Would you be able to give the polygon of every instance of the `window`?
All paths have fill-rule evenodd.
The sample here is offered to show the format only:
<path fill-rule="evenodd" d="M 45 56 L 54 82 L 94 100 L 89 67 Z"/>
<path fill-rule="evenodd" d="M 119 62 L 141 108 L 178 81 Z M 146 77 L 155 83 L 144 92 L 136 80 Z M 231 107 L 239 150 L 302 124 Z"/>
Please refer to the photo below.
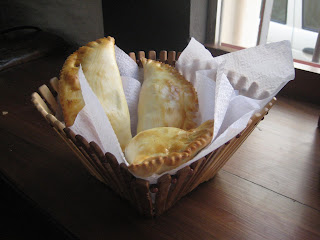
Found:
<path fill-rule="evenodd" d="M 316 71 L 320 73 L 320 64 L 318 55 L 320 54 L 320 40 L 318 40 L 318 48 L 316 48 L 317 39 L 319 38 L 320 18 L 320 0 L 240 0 L 236 1 L 232 0 L 217 0 L 218 18 L 216 22 L 216 27 L 215 46 L 237 50 L 243 48 L 253 47 L 259 44 L 274 42 L 283 40 L 287 40 L 291 41 L 292 51 L 295 62 L 302 63 L 317 68 Z"/>
<path fill-rule="evenodd" d="M 305 29 L 313 31 L 318 32 L 320 27 L 320 5 L 319 0 L 303 0 L 303 12 L 302 25 L 303 29 Z"/>
<path fill-rule="evenodd" d="M 220 37 L 222 45 L 226 44 L 236 46 L 243 48 L 247 48 L 251 47 L 256 46 L 257 39 L 259 27 L 260 17 L 261 0 L 242 0 L 238 1 L 230 0 L 223 0 L 222 3 L 221 30 L 221 35 Z"/>
<path fill-rule="evenodd" d="M 271 17 L 271 21 L 277 22 L 279 23 L 286 24 L 287 20 L 287 8 L 288 0 L 274 0 L 273 5 Z"/>
<path fill-rule="evenodd" d="M 291 41 L 293 57 L 297 61 L 312 62 L 318 35 L 318 31 L 320 24 L 319 12 L 320 12 L 320 0 L 289 0 L 285 1 L 281 0 L 274 0 L 272 13 L 278 11 L 278 18 L 286 18 L 286 23 L 278 23 L 280 22 L 271 20 L 269 24 L 269 29 L 267 37 L 267 42 L 272 42 L 284 40 L 289 40 Z M 283 10 L 278 10 L 283 7 L 287 7 Z M 316 60 L 315 63 L 319 63 L 319 60 Z M 287 5 L 283 2 L 289 3 Z M 280 11 L 282 15 L 280 16 Z"/>

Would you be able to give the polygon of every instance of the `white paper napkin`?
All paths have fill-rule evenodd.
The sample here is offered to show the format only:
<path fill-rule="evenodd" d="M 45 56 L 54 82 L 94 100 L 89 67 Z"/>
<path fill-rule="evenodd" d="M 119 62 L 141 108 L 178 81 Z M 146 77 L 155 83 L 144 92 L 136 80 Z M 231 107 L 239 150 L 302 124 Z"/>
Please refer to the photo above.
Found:
<path fill-rule="evenodd" d="M 141 86 L 140 82 L 133 78 L 131 77 L 123 76 L 121 77 L 122 81 L 125 95 L 128 105 L 130 116 L 131 128 L 132 136 L 136 136 L 138 117 L 138 103 Z"/>
<path fill-rule="evenodd" d="M 126 162 L 123 154 L 118 140 L 110 123 L 108 118 L 103 109 L 103 108 L 95 94 L 94 94 L 85 77 L 80 65 L 79 74 L 79 80 L 85 105 L 84 107 L 78 114 L 73 125 L 69 128 L 76 134 L 80 134 L 89 142 L 93 141 L 97 143 L 100 147 L 103 152 L 110 152 L 118 159 L 119 163 Z"/>
<path fill-rule="evenodd" d="M 119 48 L 120 47 L 115 46 L 115 52 L 116 60 L 120 73 L 121 76 L 129 77 L 137 80 L 141 82 L 142 84 L 143 80 L 143 69 L 140 69 L 136 63 L 129 55 Z"/>

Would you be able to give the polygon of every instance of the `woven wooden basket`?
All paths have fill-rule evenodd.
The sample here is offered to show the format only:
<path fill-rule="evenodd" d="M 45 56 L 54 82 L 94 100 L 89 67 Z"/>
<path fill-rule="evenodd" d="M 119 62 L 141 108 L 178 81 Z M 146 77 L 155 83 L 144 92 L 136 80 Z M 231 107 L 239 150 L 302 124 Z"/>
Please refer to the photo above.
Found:
<path fill-rule="evenodd" d="M 111 188 L 122 197 L 130 201 L 133 206 L 142 214 L 148 216 L 160 215 L 176 203 L 182 197 L 190 192 L 200 184 L 212 178 L 223 166 L 232 155 L 240 146 L 264 117 L 275 102 L 275 98 L 268 103 L 261 111 L 253 116 L 249 121 L 246 128 L 234 138 L 206 156 L 180 170 L 174 175 L 166 174 L 159 178 L 156 184 L 150 184 L 148 181 L 134 177 L 129 171 L 125 163 L 119 164 L 113 155 L 109 153 L 103 153 L 99 146 L 94 142 L 88 143 L 86 139 L 80 135 L 76 135 L 55 117 L 58 107 L 55 97 L 57 93 L 58 82 L 58 78 L 51 78 L 49 87 L 43 84 L 39 89 L 40 96 L 37 92 L 32 94 L 32 102 L 41 114 L 65 142 L 78 157 L 91 174 Z M 158 60 L 173 65 L 180 55 L 173 51 L 169 52 L 161 51 Z M 144 52 L 140 51 L 136 56 L 135 52 L 128 55 L 140 65 L 140 58 L 145 56 Z M 153 50 L 148 53 L 148 58 L 152 59 L 156 59 L 156 54 Z"/>

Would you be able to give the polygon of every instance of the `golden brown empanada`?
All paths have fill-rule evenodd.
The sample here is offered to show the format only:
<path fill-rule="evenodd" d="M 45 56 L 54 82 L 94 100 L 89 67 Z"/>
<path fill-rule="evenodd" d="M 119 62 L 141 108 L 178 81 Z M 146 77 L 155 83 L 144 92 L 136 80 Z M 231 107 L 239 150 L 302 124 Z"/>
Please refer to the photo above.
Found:
<path fill-rule="evenodd" d="M 125 150 L 125 156 L 129 164 L 129 169 L 138 176 L 143 177 L 148 177 L 155 173 L 160 174 L 166 171 L 173 169 L 186 162 L 192 159 L 197 153 L 211 142 L 213 134 L 213 128 L 214 120 L 208 120 L 199 126 L 198 128 L 187 131 L 178 128 L 170 127 L 164 127 L 154 128 L 140 132 L 131 140 Z"/>
<path fill-rule="evenodd" d="M 144 68 L 144 82 L 143 82 L 139 97 L 138 110 L 138 122 L 137 133 L 151 128 L 160 127 L 175 127 L 187 130 L 197 127 L 194 120 L 196 114 L 198 110 L 198 98 L 192 84 L 185 79 L 177 70 L 169 65 L 149 59 L 142 58 L 141 60 Z"/>
<path fill-rule="evenodd" d="M 116 41 L 111 37 L 107 37 L 91 42 L 80 48 L 68 58 L 65 62 L 60 75 L 59 86 L 59 96 L 65 122 L 67 126 L 72 126 L 79 111 L 84 107 L 84 102 L 81 91 L 78 76 L 79 67 L 81 63 L 84 74 L 91 88 L 98 98 L 104 110 L 107 115 L 120 143 L 123 151 L 132 137 L 130 126 L 130 119 L 128 107 L 126 100 L 118 67 L 116 62 L 114 45 Z"/>

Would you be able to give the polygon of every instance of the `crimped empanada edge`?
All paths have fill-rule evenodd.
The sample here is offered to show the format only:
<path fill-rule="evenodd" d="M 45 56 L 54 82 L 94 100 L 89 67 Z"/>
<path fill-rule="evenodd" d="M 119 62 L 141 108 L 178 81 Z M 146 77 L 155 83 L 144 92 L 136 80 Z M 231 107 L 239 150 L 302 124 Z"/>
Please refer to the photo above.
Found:
<path fill-rule="evenodd" d="M 155 173 L 158 174 L 171 170 L 190 160 L 201 150 L 205 147 L 211 142 L 213 135 L 213 120 L 208 120 L 211 121 L 209 124 L 212 122 L 212 131 L 206 129 L 204 133 L 202 134 L 187 146 L 184 151 L 180 152 L 173 152 L 166 156 L 157 156 L 148 158 L 141 163 L 137 164 L 132 163 L 128 167 L 131 172 L 140 177 L 148 177 Z"/>
<path fill-rule="evenodd" d="M 108 37 L 101 38 L 94 41 L 92 41 L 81 47 L 69 56 L 64 63 L 62 68 L 60 72 L 60 77 L 58 82 L 58 86 L 59 98 L 66 126 L 72 126 L 75 120 L 75 117 L 81 110 L 84 106 L 84 102 L 82 97 L 80 85 L 78 77 L 78 73 L 80 65 L 81 59 L 80 55 L 83 54 L 85 55 L 88 48 L 94 48 L 98 44 L 106 43 L 111 41 L 115 45 L 115 41 L 113 37 L 108 36 Z M 75 99 L 71 100 L 65 96 L 66 92 L 61 90 L 66 86 L 64 85 L 69 85 L 69 87 L 75 91 L 80 91 L 79 94 L 81 97 L 81 101 L 80 99 L 76 100 Z M 77 106 L 77 114 L 71 114 L 75 116 L 69 116 L 72 115 L 68 113 L 68 107 L 65 105 L 72 105 Z"/>

